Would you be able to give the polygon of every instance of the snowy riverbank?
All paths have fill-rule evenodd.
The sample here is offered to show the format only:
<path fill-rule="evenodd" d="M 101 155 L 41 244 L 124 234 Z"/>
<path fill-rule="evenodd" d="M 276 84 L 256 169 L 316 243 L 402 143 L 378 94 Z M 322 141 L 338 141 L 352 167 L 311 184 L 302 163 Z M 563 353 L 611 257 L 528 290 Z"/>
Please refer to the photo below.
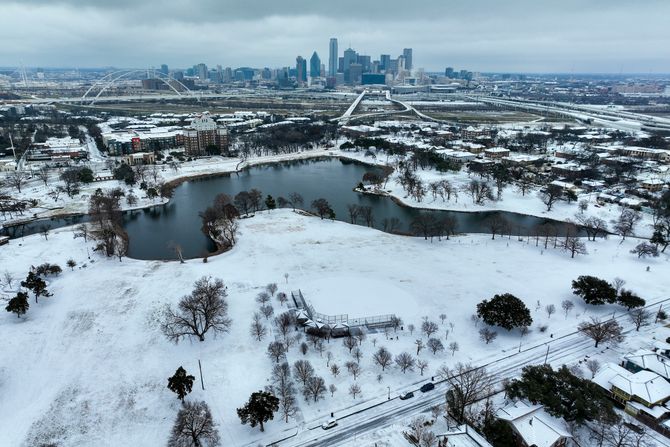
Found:
<path fill-rule="evenodd" d="M 62 446 L 98 445 L 103 446 L 165 444 L 180 402 L 164 385 L 180 364 L 198 377 L 198 359 L 202 362 L 205 390 L 197 383 L 188 399 L 204 399 L 210 405 L 225 445 L 244 445 L 258 439 L 279 438 L 305 424 L 312 426 L 331 414 L 357 404 L 386 398 L 388 387 L 392 396 L 429 376 L 442 364 L 460 361 L 480 364 L 518 350 L 519 333 L 502 331 L 489 346 L 480 341 L 470 317 L 481 300 L 506 291 L 521 297 L 530 309 L 534 320 L 530 333 L 520 341 L 525 345 L 538 344 L 574 331 L 577 323 L 591 316 L 622 312 L 620 306 L 587 307 L 570 292 L 570 281 L 585 273 L 611 280 L 618 276 L 626 280 L 627 286 L 651 303 L 666 298 L 670 284 L 668 255 L 644 261 L 629 253 L 636 241 L 602 240 L 586 243 L 590 254 L 572 259 L 566 252 L 534 246 L 534 241 L 500 238 L 493 241 L 486 235 L 463 236 L 442 242 L 390 235 L 373 229 L 299 215 L 287 210 L 277 210 L 240 221 L 239 243 L 232 251 L 210 258 L 207 263 L 194 259 L 188 263 L 87 258 L 83 239 L 73 239 L 70 229 L 53 230 L 48 241 L 35 234 L 0 247 L 0 265 L 20 281 L 31 266 L 43 262 L 59 263 L 65 272 L 48 280 L 53 296 L 33 303 L 24 319 L 5 312 L 0 317 L 0 391 L 4 396 L 0 411 L 0 431 L 8 445 L 28 445 L 52 442 Z M 300 411 L 296 419 L 284 424 L 279 416 L 267 425 L 266 434 L 240 424 L 235 412 L 253 392 L 266 386 L 272 363 L 265 353 L 271 336 L 258 343 L 248 334 L 252 316 L 259 306 L 254 299 L 268 282 L 278 282 L 280 291 L 302 290 L 306 298 L 325 311 L 352 315 L 393 312 L 404 319 L 404 329 L 387 340 L 383 333 L 371 333 L 362 344 L 361 377 L 362 398 L 352 399 L 347 390 L 354 381 L 343 366 L 352 357 L 338 339 L 325 345 L 343 370 L 337 378 L 326 368 L 326 357 L 311 349 L 305 357 L 293 346 L 287 357 L 290 364 L 303 357 L 312 362 L 318 375 L 337 387 L 336 393 L 315 404 L 299 399 Z M 233 325 L 230 333 L 201 342 L 169 343 L 156 327 L 155 312 L 165 303 L 175 304 L 203 274 L 225 280 Z M 459 351 L 432 354 L 424 350 L 419 356 L 430 364 L 422 378 L 417 370 L 404 374 L 394 367 L 383 372 L 370 359 L 375 347 L 385 346 L 394 354 L 414 351 L 419 332 L 409 333 L 409 323 L 419 327 L 424 315 L 438 322 L 443 343 L 458 342 Z M 567 317 L 560 312 L 560 303 L 569 298 L 576 304 Z M 559 312 L 548 317 L 543 308 L 553 303 Z M 73 272 L 64 265 L 70 257 L 79 264 Z M 275 314 L 284 309 L 273 299 Z M 441 313 L 448 315 L 443 324 L 436 317 Z M 13 295 L 5 290 L 3 301 Z M 545 333 L 537 328 L 547 324 Z"/>

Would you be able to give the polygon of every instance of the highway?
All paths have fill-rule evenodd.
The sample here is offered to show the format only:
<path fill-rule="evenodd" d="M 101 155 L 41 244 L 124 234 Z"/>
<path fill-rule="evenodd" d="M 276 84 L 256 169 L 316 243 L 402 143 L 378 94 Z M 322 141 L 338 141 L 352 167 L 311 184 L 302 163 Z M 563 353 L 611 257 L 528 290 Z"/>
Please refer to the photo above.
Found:
<path fill-rule="evenodd" d="M 637 130 L 670 131 L 670 120 L 632 112 L 605 109 L 600 107 L 548 102 L 532 102 L 519 99 L 500 98 L 487 96 L 466 96 L 467 99 L 493 105 L 541 113 L 551 113 L 592 123 L 625 131 Z"/>

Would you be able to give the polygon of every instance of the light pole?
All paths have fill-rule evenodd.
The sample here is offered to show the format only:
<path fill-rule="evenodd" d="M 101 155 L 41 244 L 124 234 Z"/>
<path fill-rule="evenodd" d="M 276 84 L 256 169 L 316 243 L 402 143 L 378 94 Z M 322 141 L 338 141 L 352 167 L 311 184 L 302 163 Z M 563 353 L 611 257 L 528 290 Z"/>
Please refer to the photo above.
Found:
<path fill-rule="evenodd" d="M 549 351 L 550 346 L 549 345 L 548 343 L 547 345 L 547 352 L 546 352 L 544 364 L 546 365 L 547 363 Z"/>
<path fill-rule="evenodd" d="M 387 386 L 388 391 L 388 395 L 387 399 L 390 400 L 390 386 Z"/>

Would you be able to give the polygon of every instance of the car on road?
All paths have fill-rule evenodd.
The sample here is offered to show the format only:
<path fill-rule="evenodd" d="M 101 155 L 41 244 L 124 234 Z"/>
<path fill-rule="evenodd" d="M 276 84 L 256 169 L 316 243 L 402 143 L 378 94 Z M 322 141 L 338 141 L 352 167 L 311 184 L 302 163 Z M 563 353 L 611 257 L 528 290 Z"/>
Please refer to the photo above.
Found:
<path fill-rule="evenodd" d="M 335 419 L 331 419 L 326 422 L 322 424 L 322 429 L 327 430 L 334 427 L 338 425 L 337 420 Z"/>
<path fill-rule="evenodd" d="M 436 387 L 435 386 L 432 382 L 431 382 L 424 384 L 420 389 L 420 391 L 424 393 L 432 390 Z"/>
<path fill-rule="evenodd" d="M 404 400 L 410 399 L 410 398 L 414 397 L 414 393 L 412 392 L 407 392 L 405 393 L 400 395 L 399 398 L 399 399 Z"/>

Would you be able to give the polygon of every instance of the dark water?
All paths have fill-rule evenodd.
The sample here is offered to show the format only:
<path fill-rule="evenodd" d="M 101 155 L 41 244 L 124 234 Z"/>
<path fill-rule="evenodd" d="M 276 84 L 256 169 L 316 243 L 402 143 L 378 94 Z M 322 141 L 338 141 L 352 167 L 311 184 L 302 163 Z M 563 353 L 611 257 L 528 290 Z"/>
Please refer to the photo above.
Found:
<path fill-rule="evenodd" d="M 382 229 L 382 220 L 397 217 L 401 223 L 399 231 L 408 233 L 410 223 L 418 213 L 423 211 L 399 205 L 389 198 L 356 193 L 352 190 L 361 180 L 364 173 L 375 169 L 360 163 L 330 159 L 320 160 L 305 160 L 252 167 L 240 173 L 189 181 L 176 188 L 174 196 L 168 204 L 124 214 L 125 226 L 130 238 L 129 256 L 138 259 L 175 259 L 175 254 L 169 247 L 171 241 L 182 246 L 184 257 L 198 257 L 215 250 L 214 245 L 200 232 L 201 222 L 198 214 L 211 204 L 215 196 L 220 193 L 234 195 L 241 191 L 253 188 L 261 190 L 264 197 L 270 193 L 275 199 L 280 196 L 288 197 L 291 192 L 299 192 L 304 198 L 304 208 L 309 209 L 312 200 L 323 197 L 328 200 L 336 214 L 336 219 L 349 222 L 348 204 L 372 206 L 376 228 Z M 525 234 L 536 225 L 546 222 L 552 222 L 560 228 L 560 223 L 547 219 L 506 212 L 473 212 L 429 211 L 439 218 L 451 214 L 458 222 L 457 231 L 465 233 L 488 233 L 485 219 L 494 214 L 502 214 L 512 224 L 512 234 Z M 84 216 L 56 219 L 47 219 L 24 226 L 7 229 L 11 237 L 18 237 L 37 232 L 44 224 L 55 228 L 86 221 Z M 470 200 L 463 195 L 459 200 Z M 427 203 L 431 202 L 433 198 L 427 197 Z"/>

